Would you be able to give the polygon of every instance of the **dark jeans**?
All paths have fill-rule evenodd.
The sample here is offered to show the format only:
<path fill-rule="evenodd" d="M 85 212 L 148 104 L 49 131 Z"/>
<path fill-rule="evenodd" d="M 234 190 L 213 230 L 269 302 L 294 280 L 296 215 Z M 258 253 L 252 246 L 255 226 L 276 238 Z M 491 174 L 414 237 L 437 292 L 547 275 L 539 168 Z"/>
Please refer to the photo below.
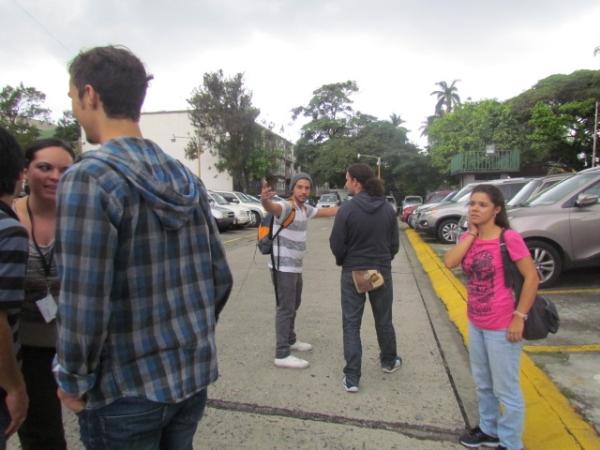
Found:
<path fill-rule="evenodd" d="M 192 450 L 192 442 L 199 422 L 203 414 L 207 398 L 207 392 L 205 388 L 197 394 L 178 403 L 169 404 L 154 402 L 143 398 L 125 397 L 99 409 L 91 410 L 85 410 L 78 414 L 80 427 L 81 439 L 87 450 Z"/>
<path fill-rule="evenodd" d="M 302 286 L 302 274 L 289 272 L 271 271 L 272 277 L 277 276 L 277 293 L 279 303 L 276 308 L 276 318 L 275 322 L 276 340 L 276 358 L 284 358 L 290 355 L 290 346 L 296 342 L 295 325 L 296 312 L 300 306 L 301 302 Z"/>
<path fill-rule="evenodd" d="M 57 396 L 57 385 L 51 370 L 52 362 L 56 349 L 50 348 L 22 346 L 21 350 L 22 358 L 22 371 L 26 385 L 30 403 L 27 417 L 18 432 L 21 445 L 23 450 L 67 450 L 63 427 L 61 404 Z"/>
<path fill-rule="evenodd" d="M 360 335 L 360 331 L 366 298 L 366 294 L 358 294 L 355 288 L 350 271 L 343 271 L 341 277 L 341 296 L 343 331 L 344 356 L 346 363 L 344 373 L 349 384 L 358 385 L 361 375 L 362 347 Z M 397 356 L 396 337 L 392 319 L 393 288 L 391 274 L 391 270 L 380 271 L 384 277 L 384 285 L 368 294 L 374 318 L 377 338 L 380 349 L 380 361 L 382 365 L 390 365 Z"/>

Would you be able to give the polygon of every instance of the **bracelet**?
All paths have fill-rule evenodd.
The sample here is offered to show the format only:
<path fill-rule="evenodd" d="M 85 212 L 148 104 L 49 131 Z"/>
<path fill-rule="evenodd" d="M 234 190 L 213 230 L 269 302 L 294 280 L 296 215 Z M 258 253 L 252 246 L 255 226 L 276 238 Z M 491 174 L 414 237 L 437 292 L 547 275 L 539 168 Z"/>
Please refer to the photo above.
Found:
<path fill-rule="evenodd" d="M 525 314 L 517 310 L 514 310 L 513 313 L 513 315 L 515 315 L 523 319 L 524 321 L 527 320 L 528 316 L 528 314 Z"/>

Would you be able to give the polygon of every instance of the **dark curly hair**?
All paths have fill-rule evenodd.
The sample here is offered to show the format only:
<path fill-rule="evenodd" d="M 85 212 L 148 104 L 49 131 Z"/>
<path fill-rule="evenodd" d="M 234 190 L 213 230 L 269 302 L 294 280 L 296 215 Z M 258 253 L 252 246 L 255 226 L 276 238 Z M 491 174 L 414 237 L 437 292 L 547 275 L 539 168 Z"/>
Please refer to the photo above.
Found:
<path fill-rule="evenodd" d="M 0 127 L 0 195 L 10 195 L 14 194 L 17 182 L 24 168 L 25 162 L 23 151 L 14 137 L 4 128 Z"/>
<path fill-rule="evenodd" d="M 69 72 L 72 82 L 78 91 L 80 98 L 84 95 L 85 85 L 91 85 L 101 98 L 107 117 L 121 119 L 130 119 L 138 122 L 145 97 L 148 83 L 153 77 L 147 74 L 144 66 L 140 59 L 127 48 L 114 46 L 106 46 L 93 48 L 84 52 L 79 53 L 69 64 Z"/>

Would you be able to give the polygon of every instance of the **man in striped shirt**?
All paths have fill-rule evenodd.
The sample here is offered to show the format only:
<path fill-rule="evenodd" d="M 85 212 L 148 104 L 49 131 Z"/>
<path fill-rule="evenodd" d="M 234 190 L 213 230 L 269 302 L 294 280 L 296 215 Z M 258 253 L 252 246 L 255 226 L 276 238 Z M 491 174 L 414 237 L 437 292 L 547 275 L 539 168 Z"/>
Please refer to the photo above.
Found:
<path fill-rule="evenodd" d="M 85 131 L 87 140 L 101 148 L 83 154 L 82 159 L 64 174 L 59 187 L 57 219 L 56 252 L 61 284 L 57 315 L 58 337 L 55 371 L 61 399 L 66 406 L 78 413 L 82 441 L 88 450 L 135 449 L 191 450 L 193 437 L 206 403 L 208 386 L 218 378 L 215 331 L 218 316 L 227 301 L 232 285 L 232 277 L 209 205 L 206 190 L 202 182 L 178 161 L 170 157 L 151 141 L 143 138 L 139 125 L 140 112 L 150 77 L 139 59 L 127 49 L 110 46 L 95 48 L 79 54 L 70 64 L 70 95 L 74 114 Z"/>
<path fill-rule="evenodd" d="M 24 155 L 16 140 L 4 129 L 0 127 L 0 450 L 6 449 L 6 439 L 16 431 L 26 418 L 28 405 L 26 387 L 18 363 L 18 314 L 24 298 L 24 281 L 28 251 L 28 235 L 25 229 L 19 222 L 16 213 L 12 210 L 11 205 L 16 193 L 20 191 L 23 179 Z"/>
<path fill-rule="evenodd" d="M 273 231 L 274 235 L 293 209 L 295 213 L 293 222 L 281 231 L 273 243 L 273 259 L 275 263 L 275 268 L 269 263 L 276 291 L 277 301 L 275 330 L 276 334 L 276 349 L 274 363 L 276 367 L 283 368 L 301 369 L 309 367 L 309 362 L 291 354 L 291 350 L 304 352 L 312 350 L 311 344 L 297 340 L 295 330 L 295 320 L 297 311 L 301 303 L 302 285 L 302 270 L 303 258 L 306 250 L 307 230 L 307 221 L 312 218 L 334 216 L 337 212 L 338 208 L 317 209 L 306 203 L 312 187 L 312 179 L 308 174 L 300 172 L 292 177 L 289 187 L 290 196 L 289 201 L 275 202 L 271 200 L 275 194 L 267 183 L 262 184 L 261 199 L 263 207 L 275 217 Z"/>

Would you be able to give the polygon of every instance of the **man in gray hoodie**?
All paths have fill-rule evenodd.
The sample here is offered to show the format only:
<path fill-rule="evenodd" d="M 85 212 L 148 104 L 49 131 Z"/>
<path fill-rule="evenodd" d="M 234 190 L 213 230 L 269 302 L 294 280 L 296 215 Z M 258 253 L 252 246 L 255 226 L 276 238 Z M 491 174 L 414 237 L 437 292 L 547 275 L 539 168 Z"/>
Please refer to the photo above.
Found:
<path fill-rule="evenodd" d="M 344 356 L 346 363 L 344 370 L 343 387 L 348 392 L 358 392 L 361 373 L 362 348 L 360 337 L 360 329 L 367 294 L 357 292 L 352 275 L 352 271 L 377 270 L 383 275 L 384 285 L 367 293 L 373 313 L 380 352 L 380 361 L 383 372 L 392 373 L 401 367 L 402 361 L 397 352 L 395 331 L 392 321 L 393 287 L 391 275 L 391 261 L 399 248 L 399 240 L 397 219 L 392 207 L 385 199 L 383 182 L 374 176 L 372 170 L 366 164 L 353 164 L 348 169 L 346 175 L 346 189 L 354 196 L 352 200 L 343 204 L 337 214 L 330 238 L 330 247 L 336 259 L 336 264 L 342 266 L 341 283 L 341 292 Z"/>
<path fill-rule="evenodd" d="M 95 48 L 79 54 L 70 64 L 70 91 L 74 115 L 85 130 L 88 142 L 101 145 L 98 150 L 85 152 L 80 162 L 69 169 L 61 180 L 58 196 L 56 250 L 61 286 L 58 308 L 58 344 L 54 370 L 59 387 L 59 395 L 65 406 L 78 413 L 82 440 L 87 449 L 156 449 L 191 450 L 193 437 L 206 403 L 207 386 L 218 377 L 215 336 L 217 318 L 228 298 L 232 285 L 232 278 L 202 182 L 179 162 L 166 154 L 153 142 L 143 138 L 138 122 L 149 79 L 142 62 L 127 49 L 109 46 Z"/>

